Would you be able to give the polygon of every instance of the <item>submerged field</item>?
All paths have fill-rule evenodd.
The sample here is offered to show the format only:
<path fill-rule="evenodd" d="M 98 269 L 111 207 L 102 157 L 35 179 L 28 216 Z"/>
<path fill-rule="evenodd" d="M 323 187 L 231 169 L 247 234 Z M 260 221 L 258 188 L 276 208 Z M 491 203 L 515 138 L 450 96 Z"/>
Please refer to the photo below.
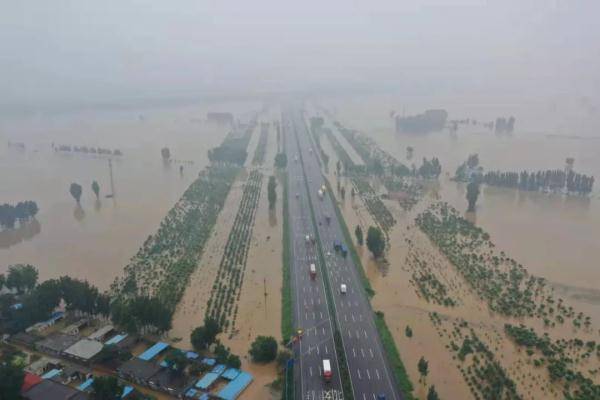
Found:
<path fill-rule="evenodd" d="M 385 262 L 375 262 L 365 246 L 357 246 L 366 273 L 376 294 L 372 301 L 375 309 L 383 311 L 419 398 L 426 398 L 428 386 L 434 384 L 441 398 L 489 398 L 494 390 L 503 393 L 502 398 L 562 398 L 565 388 L 579 398 L 588 398 L 597 387 L 599 368 L 597 322 L 600 317 L 600 306 L 594 284 L 600 277 L 589 265 L 595 250 L 585 235 L 582 242 L 573 230 L 590 234 L 596 226 L 598 199 L 559 199 L 543 194 L 524 194 L 525 198 L 498 188 L 484 188 L 476 216 L 467 215 L 466 225 L 474 221 L 494 244 L 493 249 L 481 238 L 470 244 L 449 241 L 455 234 L 440 240 L 439 229 L 430 223 L 417 225 L 416 217 L 428 215 L 427 208 L 446 200 L 452 206 L 466 208 L 464 187 L 442 176 L 439 183 L 428 184 L 423 198 L 409 212 L 396 201 L 382 200 L 397 222 L 388 231 L 389 243 Z M 361 197 L 343 199 L 337 191 L 336 196 L 350 230 L 358 224 L 364 229 L 377 223 L 376 214 Z M 487 247 L 480 260 L 499 267 L 497 277 L 478 278 L 476 264 L 464 264 L 465 257 L 449 252 L 451 248 L 465 250 L 480 245 Z M 385 139 L 388 130 L 379 129 L 373 136 L 399 159 L 406 163 L 404 147 L 399 147 L 398 137 Z M 536 229 L 524 221 L 533 216 L 540 218 L 545 213 L 549 215 L 541 224 L 557 226 L 566 221 L 560 239 L 572 234 L 561 243 L 554 240 L 554 230 Z M 429 361 L 429 373 L 423 381 L 416 366 L 421 356 Z M 424 155 L 451 158 L 447 145 L 437 153 L 432 143 Z M 489 208 L 510 207 L 517 211 L 495 216 Z M 335 155 L 334 144 L 322 142 L 322 148 Z M 560 258 L 544 265 L 544 260 L 559 251 Z M 328 175 L 332 186 L 336 185 L 338 178 L 331 171 Z M 347 120 L 357 121 L 361 114 L 355 111 L 352 117 L 345 114 Z M 340 183 L 348 189 L 350 180 L 341 176 Z M 525 248 L 529 257 L 519 258 Z M 564 384 L 578 374 L 570 386 Z M 508 224 L 518 218 L 522 218 L 515 225 Z M 580 264 L 581 257 L 587 257 L 586 262 Z M 444 169 L 454 170 L 442 162 Z M 368 117 L 362 126 L 369 126 Z"/>

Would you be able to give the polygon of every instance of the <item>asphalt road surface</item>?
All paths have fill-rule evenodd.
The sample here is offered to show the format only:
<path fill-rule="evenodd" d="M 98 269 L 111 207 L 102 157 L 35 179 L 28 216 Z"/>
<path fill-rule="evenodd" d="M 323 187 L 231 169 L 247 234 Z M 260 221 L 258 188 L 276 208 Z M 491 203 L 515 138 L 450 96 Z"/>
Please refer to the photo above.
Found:
<path fill-rule="evenodd" d="M 328 350 L 327 357 L 331 357 L 335 378 L 339 379 L 338 367 L 332 354 L 333 340 L 322 279 L 327 278 L 333 293 L 335 316 L 340 331 L 355 400 L 376 400 L 377 396 L 384 395 L 386 400 L 402 400 L 403 396 L 399 390 L 393 376 L 374 322 L 373 313 L 351 255 L 344 257 L 333 249 L 336 239 L 344 243 L 343 233 L 335 212 L 332 197 L 326 194 L 322 200 L 317 192 L 324 183 L 317 157 L 317 150 L 310 140 L 306 125 L 299 109 L 292 109 L 284 113 L 284 125 L 286 129 L 286 149 L 288 156 L 289 188 L 292 237 L 294 242 L 294 270 L 293 277 L 295 281 L 298 321 L 318 332 L 324 327 L 319 336 L 305 335 L 300 342 L 302 348 L 319 348 L 319 354 L 315 350 L 300 359 L 300 379 L 303 395 L 302 399 L 307 399 L 308 390 L 318 390 L 327 387 L 315 372 L 315 362 L 317 367 L 324 356 L 324 345 Z M 297 236 L 304 236 L 309 232 L 317 228 L 325 258 L 325 268 L 317 263 L 317 248 L 305 245 Z M 311 262 L 317 264 L 317 279 L 311 282 L 308 269 Z M 317 221 L 316 227 L 312 224 L 307 195 L 312 203 Z M 347 285 L 347 293 L 341 294 L 341 284 Z M 336 380 L 329 385 L 337 389 L 340 381 Z M 302 179 L 307 179 L 308 193 Z M 331 220 L 328 225 L 324 217 L 329 216 Z M 323 277 L 323 271 L 328 275 Z M 308 309 L 302 309 L 307 304 Z"/>
<path fill-rule="evenodd" d="M 315 231 L 310 212 L 309 200 L 300 159 L 295 163 L 292 154 L 298 154 L 298 147 L 289 113 L 284 113 L 282 124 L 285 134 L 285 145 L 288 156 L 288 213 L 292 255 L 291 276 L 294 294 L 293 303 L 295 326 L 303 331 L 301 339 L 294 344 L 295 371 L 295 398 L 305 400 L 342 399 L 341 383 L 334 342 L 332 322 L 329 313 L 322 272 L 317 259 L 317 246 L 310 241 L 306 242 L 306 235 L 315 238 Z M 324 358 L 330 360 L 333 376 L 331 382 L 324 382 L 322 367 Z M 311 279 L 309 270 L 311 262 L 317 266 L 316 278 Z"/>

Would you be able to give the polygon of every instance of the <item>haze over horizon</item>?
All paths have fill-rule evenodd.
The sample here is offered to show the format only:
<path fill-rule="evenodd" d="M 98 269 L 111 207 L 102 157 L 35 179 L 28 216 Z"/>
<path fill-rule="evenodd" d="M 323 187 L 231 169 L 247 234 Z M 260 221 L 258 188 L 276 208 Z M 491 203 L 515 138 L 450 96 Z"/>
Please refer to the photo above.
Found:
<path fill-rule="evenodd" d="M 33 106 L 52 104 L 185 96 L 209 93 L 229 94 L 351 89 L 401 89 L 410 93 L 468 93 L 525 94 L 549 97 L 563 95 L 594 99 L 600 88 L 600 27 L 595 20 L 600 10 L 600 4 L 588 1 L 513 1 L 488 3 L 483 1 L 419 1 L 409 5 L 388 1 L 371 4 L 344 1 L 322 2 L 311 0 L 301 4 L 270 1 L 248 2 L 182 1 L 176 5 L 153 1 L 59 2 L 43 3 L 29 1 L 7 4 L 0 18 L 0 36 L 1 106 Z"/>

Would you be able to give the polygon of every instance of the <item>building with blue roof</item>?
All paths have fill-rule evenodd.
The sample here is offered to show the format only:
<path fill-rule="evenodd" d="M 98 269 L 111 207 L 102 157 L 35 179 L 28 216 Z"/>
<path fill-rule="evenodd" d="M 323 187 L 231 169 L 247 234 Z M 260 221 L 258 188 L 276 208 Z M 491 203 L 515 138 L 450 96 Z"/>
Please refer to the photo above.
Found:
<path fill-rule="evenodd" d="M 209 389 L 219 377 L 219 374 L 213 373 L 214 372 L 209 372 L 204 375 L 195 385 L 195 387 L 200 389 L 205 390 Z"/>
<path fill-rule="evenodd" d="M 195 360 L 199 358 L 200 357 L 199 354 L 191 351 L 186 351 L 185 354 L 186 358 L 190 360 Z"/>
<path fill-rule="evenodd" d="M 105 345 L 114 345 L 120 342 L 128 336 L 127 334 L 118 334 L 105 342 Z"/>
<path fill-rule="evenodd" d="M 121 399 L 123 399 L 125 398 L 134 391 L 134 388 L 131 386 L 126 386 L 123 388 L 123 392 L 121 396 Z"/>
<path fill-rule="evenodd" d="M 212 358 L 205 358 L 200 362 L 203 364 L 210 366 L 214 366 L 216 363 L 216 359 Z"/>
<path fill-rule="evenodd" d="M 52 369 L 41 376 L 42 379 L 50 379 L 57 376 L 61 374 L 62 370 L 58 369 Z"/>
<path fill-rule="evenodd" d="M 221 364 L 219 364 L 213 368 L 211 372 L 215 373 L 219 375 L 221 375 L 227 368 L 225 365 Z"/>
<path fill-rule="evenodd" d="M 149 361 L 159 354 L 170 346 L 166 343 L 162 342 L 158 342 L 145 351 L 140 355 L 139 354 L 138 358 L 145 361 Z"/>
<path fill-rule="evenodd" d="M 240 373 L 241 372 L 237 369 L 233 368 L 230 368 L 226 370 L 222 375 L 223 378 L 231 381 L 235 379 Z"/>
<path fill-rule="evenodd" d="M 242 371 L 235 379 L 226 385 L 223 389 L 218 392 L 217 396 L 224 400 L 235 400 L 250 383 L 252 382 L 253 378 L 251 374 Z"/>
<path fill-rule="evenodd" d="M 94 381 L 94 379 L 92 378 L 87 379 L 87 380 L 77 387 L 77 389 L 81 391 L 85 391 L 90 388 L 91 384 L 92 385 Z"/>

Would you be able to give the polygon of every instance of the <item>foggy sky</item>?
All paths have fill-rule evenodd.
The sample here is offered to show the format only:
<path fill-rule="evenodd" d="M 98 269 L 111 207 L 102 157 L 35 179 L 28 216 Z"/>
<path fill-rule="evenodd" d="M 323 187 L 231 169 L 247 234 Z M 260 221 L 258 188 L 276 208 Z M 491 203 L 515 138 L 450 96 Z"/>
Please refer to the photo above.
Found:
<path fill-rule="evenodd" d="M 260 1 L 122 0 L 85 1 L 77 0 L 3 0 L 0 15 L 0 105 L 6 106 L 85 101 L 100 101 L 209 93 L 248 93 L 322 90 L 340 88 L 398 88 L 409 91 L 479 92 L 561 94 L 595 97 L 600 92 L 600 1 L 507 0 L 497 1 L 410 1 L 394 0 L 362 2 L 347 0 Z"/>

